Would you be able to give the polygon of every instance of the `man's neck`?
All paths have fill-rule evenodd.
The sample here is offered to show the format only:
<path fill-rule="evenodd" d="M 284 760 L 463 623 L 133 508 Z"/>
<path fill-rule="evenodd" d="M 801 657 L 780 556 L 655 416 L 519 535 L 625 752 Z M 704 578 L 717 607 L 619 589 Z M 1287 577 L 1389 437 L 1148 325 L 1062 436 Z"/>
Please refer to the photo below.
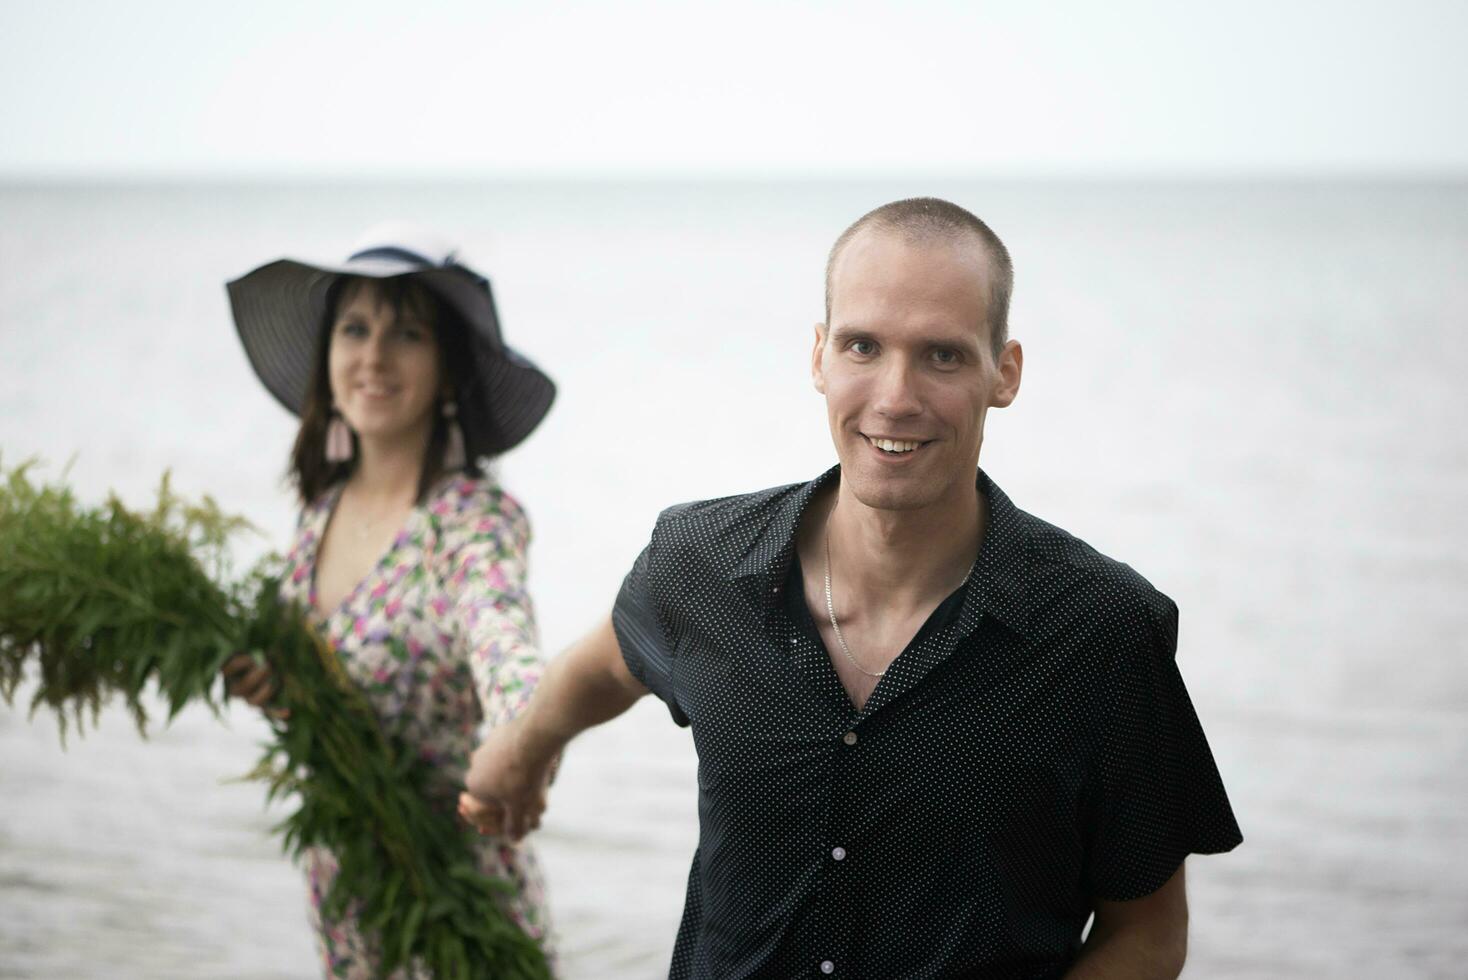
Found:
<path fill-rule="evenodd" d="M 895 511 L 874 509 L 858 501 L 845 482 L 839 485 L 833 498 L 825 504 L 825 515 L 819 515 L 820 553 L 824 559 L 825 535 L 829 535 L 832 564 L 853 594 L 864 603 L 899 613 L 937 603 L 962 584 L 978 553 L 986 523 L 987 509 L 973 481 L 930 506 L 914 510 Z"/>

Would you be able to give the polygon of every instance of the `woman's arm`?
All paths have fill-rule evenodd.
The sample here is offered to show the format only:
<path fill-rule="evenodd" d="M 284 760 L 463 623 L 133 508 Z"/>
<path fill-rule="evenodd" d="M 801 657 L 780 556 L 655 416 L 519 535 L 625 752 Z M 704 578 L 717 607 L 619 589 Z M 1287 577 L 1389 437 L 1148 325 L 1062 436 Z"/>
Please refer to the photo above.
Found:
<path fill-rule="evenodd" d="M 466 782 L 468 791 L 461 797 L 460 814 L 486 834 L 503 834 L 517 840 L 538 825 L 546 804 L 545 794 L 556 759 L 569 741 L 582 731 L 622 714 L 648 690 L 630 674 L 624 660 L 609 616 L 550 665 L 521 717 L 490 731 L 489 737 L 474 753 Z"/>
<path fill-rule="evenodd" d="M 544 669 L 533 605 L 527 589 L 527 556 L 530 532 L 524 513 L 511 499 L 500 498 L 493 508 L 476 516 L 468 537 L 448 554 L 448 567 L 441 572 L 450 608 L 442 610 L 452 615 L 459 643 L 469 667 L 485 721 L 491 729 L 503 725 L 523 710 Z"/>

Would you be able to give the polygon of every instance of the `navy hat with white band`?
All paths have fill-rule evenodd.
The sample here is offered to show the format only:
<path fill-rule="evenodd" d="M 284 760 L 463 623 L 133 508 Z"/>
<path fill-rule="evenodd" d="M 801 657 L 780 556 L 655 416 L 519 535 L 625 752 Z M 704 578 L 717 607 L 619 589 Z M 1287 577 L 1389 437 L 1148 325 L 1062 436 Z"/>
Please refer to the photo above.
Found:
<path fill-rule="evenodd" d="M 343 275 L 379 278 L 412 275 L 453 307 L 470 327 L 470 340 L 482 389 L 477 394 L 502 439 L 491 451 L 502 452 L 520 443 L 546 415 L 555 396 L 555 384 L 531 362 L 504 343 L 489 280 L 458 262 L 455 251 L 421 230 L 391 223 L 370 230 L 343 264 L 331 266 L 281 258 L 226 284 L 235 324 L 252 367 L 275 399 L 298 416 L 304 409 L 329 290 L 334 280 Z"/>

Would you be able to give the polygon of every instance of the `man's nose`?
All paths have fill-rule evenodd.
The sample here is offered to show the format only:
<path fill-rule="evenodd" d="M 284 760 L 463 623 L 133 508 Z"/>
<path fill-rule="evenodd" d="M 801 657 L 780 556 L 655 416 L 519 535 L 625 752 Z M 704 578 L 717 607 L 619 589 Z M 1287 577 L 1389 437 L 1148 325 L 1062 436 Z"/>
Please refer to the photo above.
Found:
<path fill-rule="evenodd" d="M 920 413 L 922 408 L 916 387 L 917 381 L 912 367 L 904 359 L 893 358 L 885 365 L 878 379 L 878 385 L 873 407 L 879 414 L 891 418 L 903 418 Z"/>

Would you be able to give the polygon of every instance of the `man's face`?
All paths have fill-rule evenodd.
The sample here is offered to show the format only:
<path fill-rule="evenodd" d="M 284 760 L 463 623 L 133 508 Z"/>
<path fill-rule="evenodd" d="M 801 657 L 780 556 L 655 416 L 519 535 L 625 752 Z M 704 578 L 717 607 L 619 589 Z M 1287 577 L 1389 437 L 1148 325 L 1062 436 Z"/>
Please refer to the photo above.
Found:
<path fill-rule="evenodd" d="M 817 326 L 811 373 L 817 390 L 825 394 L 832 436 L 842 465 L 842 480 L 863 504 L 881 510 L 916 510 L 972 493 L 987 409 L 1010 405 L 1018 391 L 1021 365 L 1020 345 L 1010 340 L 996 363 L 988 335 L 989 262 L 981 243 L 965 236 L 951 242 L 911 245 L 900 234 L 869 228 L 848 242 L 833 270 L 830 323 Z"/>

